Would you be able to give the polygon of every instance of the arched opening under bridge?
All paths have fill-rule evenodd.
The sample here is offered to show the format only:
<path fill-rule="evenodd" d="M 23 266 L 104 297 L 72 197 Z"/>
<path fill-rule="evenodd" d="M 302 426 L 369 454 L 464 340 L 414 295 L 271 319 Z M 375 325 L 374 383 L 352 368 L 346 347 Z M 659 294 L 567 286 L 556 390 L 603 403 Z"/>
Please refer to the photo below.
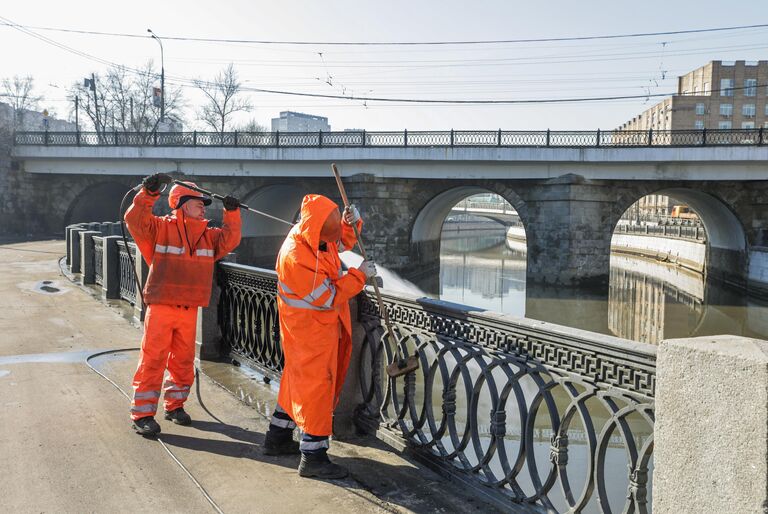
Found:
<path fill-rule="evenodd" d="M 71 203 L 64 217 L 62 227 L 75 223 L 88 222 L 115 222 L 121 218 L 120 205 L 123 198 L 131 186 L 117 182 L 103 182 L 86 187 Z"/>
<path fill-rule="evenodd" d="M 723 316 L 721 303 L 729 303 L 728 310 L 745 308 L 735 305 L 733 292 L 724 287 L 724 283 L 743 284 L 746 267 L 746 241 L 745 230 L 738 218 L 724 202 L 712 195 L 694 190 L 675 188 L 662 190 L 641 198 L 628 208 L 616 225 L 613 235 L 609 292 L 608 326 L 613 334 L 633 340 L 655 344 L 664 339 L 705 335 L 709 333 L 742 333 L 744 329 L 722 322 L 735 316 Z"/>
<path fill-rule="evenodd" d="M 243 211 L 242 241 L 236 252 L 240 263 L 273 269 L 278 251 L 291 227 L 284 223 L 254 213 Z M 243 198 L 242 202 L 255 209 L 289 222 L 297 221 L 303 196 L 307 193 L 301 188 L 293 185 L 280 184 L 267 186 L 252 192 Z"/>
<path fill-rule="evenodd" d="M 507 198 L 485 188 L 468 186 L 462 186 L 445 191 L 432 198 L 417 215 L 412 231 L 412 241 L 419 255 L 417 270 L 410 278 L 427 293 L 441 299 L 484 309 L 522 316 L 525 311 L 525 285 L 526 261 L 525 230 L 516 209 Z"/>

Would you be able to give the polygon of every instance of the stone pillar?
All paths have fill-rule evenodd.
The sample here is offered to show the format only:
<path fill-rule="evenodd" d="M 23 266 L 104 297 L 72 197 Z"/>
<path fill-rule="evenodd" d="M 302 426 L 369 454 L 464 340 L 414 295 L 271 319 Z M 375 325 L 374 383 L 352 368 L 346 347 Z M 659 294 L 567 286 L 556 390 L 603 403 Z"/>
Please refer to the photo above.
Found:
<path fill-rule="evenodd" d="M 653 511 L 657 514 L 688 512 L 727 512 L 731 514 L 765 512 L 768 504 L 768 378 L 768 342 L 735 336 L 713 336 L 662 341 L 657 356 L 656 417 L 654 437 Z"/>
<path fill-rule="evenodd" d="M 357 407 L 363 403 L 363 399 L 360 384 L 360 374 L 361 354 L 365 332 L 364 328 L 358 321 L 358 299 L 354 298 L 349 302 L 352 322 L 352 353 L 348 370 L 340 396 L 340 400 L 333 414 L 333 436 L 341 439 L 356 435 L 354 419 Z"/>
<path fill-rule="evenodd" d="M 196 339 L 197 352 L 197 358 L 201 360 L 212 360 L 220 357 L 222 353 L 222 336 L 219 327 L 219 321 L 218 316 L 221 291 L 218 282 L 218 265 L 214 270 L 214 274 L 210 300 L 208 306 L 201 309 L 199 326 Z M 222 260 L 228 262 L 236 262 L 236 254 L 230 253 Z"/>
<path fill-rule="evenodd" d="M 137 248 L 134 262 L 136 275 L 138 282 L 137 288 L 142 289 L 145 283 L 149 272 L 149 267 L 144 260 Z M 138 323 L 143 322 L 146 310 L 139 291 L 136 292 L 136 301 L 134 305 L 134 320 Z M 132 243 L 128 244 L 132 246 L 136 246 Z"/>
<path fill-rule="evenodd" d="M 610 245 L 614 226 L 613 213 L 615 199 L 609 186 L 597 184 L 574 175 L 566 175 L 527 190 L 523 196 L 528 209 L 527 215 L 526 234 L 528 247 L 527 260 L 527 283 L 547 284 L 560 286 L 589 287 L 602 290 L 607 294 L 610 263 Z"/>
<path fill-rule="evenodd" d="M 69 240 L 68 253 L 70 257 L 70 273 L 76 274 L 81 272 L 81 246 L 80 239 L 83 232 L 87 231 L 87 229 L 80 227 L 76 227 L 70 230 L 70 236 Z"/>
<path fill-rule="evenodd" d="M 76 228 L 81 228 L 81 224 L 74 224 L 68 225 L 65 229 L 65 242 L 67 251 L 66 256 L 66 266 L 71 268 L 71 253 L 70 249 L 71 231 Z"/>
<path fill-rule="evenodd" d="M 102 285 L 102 299 L 120 299 L 120 271 L 119 250 L 117 245 L 117 241 L 123 239 L 119 236 L 105 236 L 104 239 L 102 261 L 103 284 Z"/>
<path fill-rule="evenodd" d="M 94 260 L 95 248 L 93 237 L 102 235 L 99 231 L 88 230 L 80 233 L 80 259 L 81 281 L 83 285 L 95 283 L 95 264 Z"/>

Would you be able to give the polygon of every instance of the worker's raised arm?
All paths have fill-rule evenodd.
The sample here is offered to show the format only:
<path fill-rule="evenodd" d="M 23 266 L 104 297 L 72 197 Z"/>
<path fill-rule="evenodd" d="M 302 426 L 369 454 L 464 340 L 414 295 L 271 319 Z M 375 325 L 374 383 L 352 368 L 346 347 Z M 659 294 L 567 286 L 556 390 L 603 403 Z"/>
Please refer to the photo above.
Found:
<path fill-rule="evenodd" d="M 222 223 L 222 228 L 212 229 L 216 231 L 218 236 L 216 240 L 214 260 L 220 260 L 235 249 L 240 244 L 241 238 L 241 229 L 242 225 L 239 200 L 231 196 L 228 196 L 223 199 L 224 209 Z"/>
<path fill-rule="evenodd" d="M 363 289 L 366 279 L 366 273 L 360 269 L 352 268 L 342 277 L 332 277 L 321 269 L 317 270 L 309 260 L 296 260 L 287 264 L 278 277 L 279 293 L 284 302 L 294 307 L 312 310 L 331 310 L 342 304 L 346 303 Z"/>
<path fill-rule="evenodd" d="M 157 232 L 158 218 L 152 214 L 152 209 L 154 204 L 160 197 L 159 191 L 152 192 L 143 187 L 135 196 L 131 205 L 123 216 L 128 229 L 135 241 L 140 242 L 154 242 Z"/>

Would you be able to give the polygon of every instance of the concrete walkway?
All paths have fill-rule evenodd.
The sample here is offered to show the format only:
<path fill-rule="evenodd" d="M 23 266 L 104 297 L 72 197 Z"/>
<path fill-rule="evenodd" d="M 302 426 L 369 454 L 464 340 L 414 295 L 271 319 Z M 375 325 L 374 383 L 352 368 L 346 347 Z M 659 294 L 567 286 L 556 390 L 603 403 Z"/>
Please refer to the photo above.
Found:
<path fill-rule="evenodd" d="M 194 481 L 196 480 L 223 512 L 422 512 L 491 511 L 495 508 L 460 491 L 461 487 L 419 467 L 371 438 L 332 444 L 334 460 L 351 468 L 351 478 L 329 483 L 297 477 L 297 457 L 268 457 L 261 454 L 261 444 L 275 398 L 273 389 L 252 379 L 246 372 L 228 365 L 206 364 L 203 371 L 249 398 L 246 405 L 205 375 L 199 383 L 205 411 L 195 392 L 186 406 L 195 421 L 192 427 L 179 427 L 159 419 L 163 428 L 161 439 L 178 460 L 178 464 L 157 441 L 142 438 L 131 431 L 126 397 L 86 365 L 86 357 L 100 351 L 138 347 L 141 330 L 128 322 L 119 307 L 105 307 L 84 288 L 72 284 L 59 273 L 58 260 L 65 252 L 62 240 L 0 245 L 0 380 L 0 464 L 0 510 L 8 512 L 217 512 Z M 90 359 L 89 363 L 127 392 L 137 359 L 136 351 L 122 351 Z"/>

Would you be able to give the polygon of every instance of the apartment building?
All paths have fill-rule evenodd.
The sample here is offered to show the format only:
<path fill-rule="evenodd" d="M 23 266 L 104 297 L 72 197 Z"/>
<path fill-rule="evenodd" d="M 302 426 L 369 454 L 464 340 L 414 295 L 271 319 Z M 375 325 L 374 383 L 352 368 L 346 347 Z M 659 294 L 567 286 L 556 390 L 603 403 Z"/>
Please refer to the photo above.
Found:
<path fill-rule="evenodd" d="M 314 115 L 290 111 L 284 111 L 280 113 L 278 118 L 272 118 L 271 123 L 272 131 L 291 132 L 313 132 L 322 131 L 326 132 L 330 131 L 330 126 L 327 117 L 318 116 Z"/>
<path fill-rule="evenodd" d="M 662 101 L 620 126 L 618 130 L 643 130 L 740 129 L 768 128 L 768 61 L 713 61 L 678 78 L 678 87 L 675 95 Z"/>

